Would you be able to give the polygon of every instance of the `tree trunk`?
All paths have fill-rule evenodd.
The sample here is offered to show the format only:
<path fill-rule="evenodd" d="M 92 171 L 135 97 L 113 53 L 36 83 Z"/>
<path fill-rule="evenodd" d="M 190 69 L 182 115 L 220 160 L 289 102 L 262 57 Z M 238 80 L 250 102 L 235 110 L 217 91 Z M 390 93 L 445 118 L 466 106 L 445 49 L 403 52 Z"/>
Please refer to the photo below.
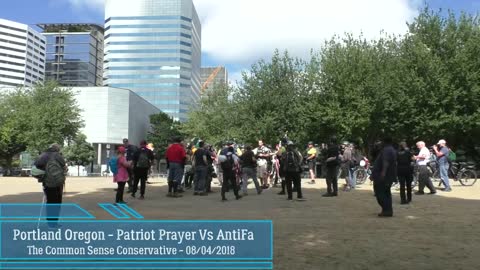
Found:
<path fill-rule="evenodd" d="M 11 171 L 13 159 L 13 156 L 9 156 L 5 158 L 5 163 L 6 167 L 4 172 L 4 176 L 12 176 L 12 171 Z"/>
<path fill-rule="evenodd" d="M 79 174 L 79 171 L 80 165 L 77 165 L 77 176 L 81 176 Z"/>

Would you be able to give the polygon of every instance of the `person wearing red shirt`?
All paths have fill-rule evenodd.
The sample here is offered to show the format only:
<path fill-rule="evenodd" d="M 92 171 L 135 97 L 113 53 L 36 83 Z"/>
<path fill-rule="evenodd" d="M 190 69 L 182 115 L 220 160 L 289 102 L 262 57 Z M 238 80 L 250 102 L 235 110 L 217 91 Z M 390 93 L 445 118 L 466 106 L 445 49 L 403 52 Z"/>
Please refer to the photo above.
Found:
<path fill-rule="evenodd" d="M 186 153 L 184 148 L 182 144 L 182 138 L 175 138 L 174 143 L 169 146 L 166 152 L 166 156 L 167 164 L 169 170 L 168 177 L 168 186 L 169 188 L 167 196 L 170 197 L 181 197 L 181 194 L 178 194 L 178 188 L 182 180 L 184 172 L 184 168 L 186 159 Z"/>

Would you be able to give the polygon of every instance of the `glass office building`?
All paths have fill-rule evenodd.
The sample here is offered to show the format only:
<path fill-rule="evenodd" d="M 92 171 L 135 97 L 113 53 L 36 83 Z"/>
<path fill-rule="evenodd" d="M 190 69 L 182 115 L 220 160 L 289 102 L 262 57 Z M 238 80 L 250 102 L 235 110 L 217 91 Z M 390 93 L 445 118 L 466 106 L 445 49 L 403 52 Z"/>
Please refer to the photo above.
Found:
<path fill-rule="evenodd" d="M 46 80 L 57 80 L 61 86 L 103 86 L 103 80 L 104 30 L 102 26 L 94 24 L 37 24 L 43 30 L 43 34 L 47 39 Z"/>
<path fill-rule="evenodd" d="M 105 86 L 130 89 L 138 94 L 164 112 L 176 119 L 182 121 L 186 120 L 188 110 L 199 100 L 201 84 L 200 72 L 201 60 L 201 25 L 192 0 L 106 0 L 105 13 L 105 47 L 104 82 Z"/>

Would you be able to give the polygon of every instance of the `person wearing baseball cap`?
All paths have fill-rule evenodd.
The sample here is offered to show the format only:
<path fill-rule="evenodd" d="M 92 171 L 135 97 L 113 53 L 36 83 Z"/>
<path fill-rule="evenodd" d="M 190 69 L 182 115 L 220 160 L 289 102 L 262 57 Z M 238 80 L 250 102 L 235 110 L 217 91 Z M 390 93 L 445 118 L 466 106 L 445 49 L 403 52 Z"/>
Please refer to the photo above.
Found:
<path fill-rule="evenodd" d="M 443 191 L 448 192 L 452 190 L 449 183 L 449 178 L 448 174 L 449 166 L 448 160 L 449 150 L 446 146 L 446 140 L 442 139 L 438 141 L 437 145 L 433 146 L 434 151 L 437 158 L 437 162 L 439 166 L 440 176 L 441 180 L 445 187 Z"/>

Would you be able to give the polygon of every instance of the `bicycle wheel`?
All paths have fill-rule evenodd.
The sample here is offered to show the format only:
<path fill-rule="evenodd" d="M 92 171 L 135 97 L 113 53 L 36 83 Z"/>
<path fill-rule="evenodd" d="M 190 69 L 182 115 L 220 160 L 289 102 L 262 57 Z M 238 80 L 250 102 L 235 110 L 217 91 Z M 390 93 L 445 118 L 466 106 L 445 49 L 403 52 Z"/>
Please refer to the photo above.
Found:
<path fill-rule="evenodd" d="M 360 185 L 364 183 L 365 182 L 367 178 L 367 174 L 365 170 L 363 169 L 359 169 L 355 171 L 354 172 L 354 176 L 356 180 L 356 184 Z"/>
<path fill-rule="evenodd" d="M 472 186 L 476 183 L 477 179 L 477 176 L 475 171 L 473 170 L 466 170 L 462 172 L 459 178 L 460 183 L 464 186 Z"/>

